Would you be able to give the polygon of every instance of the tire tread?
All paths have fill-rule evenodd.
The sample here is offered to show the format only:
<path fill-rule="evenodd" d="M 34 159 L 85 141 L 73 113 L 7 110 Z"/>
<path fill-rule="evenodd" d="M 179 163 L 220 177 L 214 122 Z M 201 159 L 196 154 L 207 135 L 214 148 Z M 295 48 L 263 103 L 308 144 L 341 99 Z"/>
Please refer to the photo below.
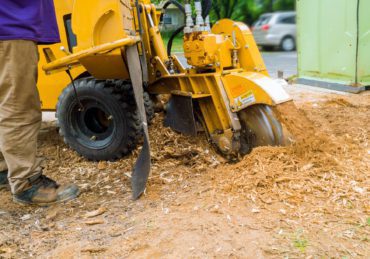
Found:
<path fill-rule="evenodd" d="M 93 78 L 84 78 L 75 81 L 75 84 L 77 92 L 83 88 L 89 88 L 95 91 L 103 91 L 105 95 L 113 97 L 119 104 L 123 114 L 126 114 L 126 121 L 127 141 L 121 145 L 112 153 L 98 152 L 95 150 L 91 150 L 91 152 L 86 152 L 86 147 L 83 147 L 76 143 L 75 139 L 67 132 L 68 126 L 63 125 L 61 116 L 67 116 L 60 113 L 62 106 L 66 103 L 68 98 L 74 98 L 74 90 L 72 84 L 68 85 L 62 92 L 58 99 L 56 110 L 57 125 L 59 126 L 59 133 L 67 145 L 82 156 L 92 161 L 107 160 L 116 160 L 121 158 L 129 153 L 134 149 L 135 149 L 138 142 L 142 135 L 141 123 L 138 115 L 138 111 L 136 105 L 129 105 L 129 98 L 125 97 L 125 88 L 119 91 L 118 92 L 113 83 L 107 80 L 97 80 Z"/>

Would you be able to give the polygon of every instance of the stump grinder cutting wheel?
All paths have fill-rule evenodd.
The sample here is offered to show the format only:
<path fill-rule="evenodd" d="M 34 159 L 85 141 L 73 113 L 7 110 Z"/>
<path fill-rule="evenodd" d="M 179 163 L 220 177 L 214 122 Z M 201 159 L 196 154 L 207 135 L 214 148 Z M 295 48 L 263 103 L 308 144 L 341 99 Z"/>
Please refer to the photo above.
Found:
<path fill-rule="evenodd" d="M 243 110 L 239 113 L 239 117 L 242 127 L 241 143 L 241 147 L 239 152 L 241 155 L 245 155 L 249 153 L 254 147 L 261 146 L 280 146 L 285 144 L 286 140 L 284 134 L 283 127 L 270 107 L 266 105 L 255 105 L 247 109 Z"/>

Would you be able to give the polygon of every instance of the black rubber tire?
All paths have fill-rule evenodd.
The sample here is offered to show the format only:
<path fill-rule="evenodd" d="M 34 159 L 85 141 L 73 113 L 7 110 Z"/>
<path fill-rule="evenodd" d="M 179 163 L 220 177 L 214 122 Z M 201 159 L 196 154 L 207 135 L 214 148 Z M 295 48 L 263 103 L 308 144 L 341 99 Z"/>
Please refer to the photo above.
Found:
<path fill-rule="evenodd" d="M 281 124 L 272 110 L 268 105 L 257 104 L 240 111 L 238 115 L 242 126 L 241 139 L 241 148 L 239 153 L 242 155 L 245 155 L 251 152 L 253 148 L 260 146 L 282 146 L 285 144 L 285 140 L 283 128 Z"/>
<path fill-rule="evenodd" d="M 90 160 L 96 161 L 105 160 L 116 160 L 127 154 L 136 147 L 137 141 L 142 135 L 142 129 L 136 106 L 137 105 L 129 105 L 121 89 L 115 88 L 114 82 L 110 81 L 96 80 L 92 78 L 75 80 L 76 89 L 80 100 L 84 107 L 82 111 L 76 98 L 72 84 L 65 88 L 58 100 L 56 115 L 60 134 L 63 138 L 66 144 L 82 156 Z"/>
<path fill-rule="evenodd" d="M 122 96 L 121 95 L 122 100 L 131 106 L 136 106 L 136 103 L 133 90 L 132 85 L 130 81 L 116 80 L 111 80 L 107 82 L 114 88 L 116 92 L 120 93 Z M 146 113 L 148 123 L 150 124 L 153 119 L 155 115 L 155 111 L 154 104 L 148 92 L 144 91 L 143 95 L 144 97 L 144 102 Z"/>
<path fill-rule="evenodd" d="M 262 50 L 264 51 L 268 51 L 269 52 L 274 51 L 275 47 L 273 46 L 262 46 Z"/>
<path fill-rule="evenodd" d="M 296 43 L 293 37 L 291 36 L 286 36 L 281 40 L 280 47 L 279 45 L 280 50 L 287 52 L 294 51 L 296 48 Z M 293 44 L 291 48 L 286 48 L 284 44 L 284 40 L 285 41 L 287 40 L 291 40 Z"/>
<path fill-rule="evenodd" d="M 154 104 L 151 97 L 148 92 L 144 92 L 144 102 L 146 113 L 148 124 L 152 124 L 151 123 L 155 116 L 155 109 Z"/>

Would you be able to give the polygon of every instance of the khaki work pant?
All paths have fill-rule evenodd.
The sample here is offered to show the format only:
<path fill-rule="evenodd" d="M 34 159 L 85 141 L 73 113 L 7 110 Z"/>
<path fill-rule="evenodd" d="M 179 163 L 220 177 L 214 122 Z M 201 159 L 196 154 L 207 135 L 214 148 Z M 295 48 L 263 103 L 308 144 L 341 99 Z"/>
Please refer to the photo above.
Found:
<path fill-rule="evenodd" d="M 17 194 L 30 188 L 28 179 L 41 174 L 40 159 L 36 157 L 37 145 L 37 138 L 41 123 L 41 105 L 38 91 L 36 86 L 37 78 L 38 51 L 37 46 L 33 41 L 17 40 L 11 40 L 7 41 L 0 41 L 0 171 L 7 170 L 12 193 Z"/>

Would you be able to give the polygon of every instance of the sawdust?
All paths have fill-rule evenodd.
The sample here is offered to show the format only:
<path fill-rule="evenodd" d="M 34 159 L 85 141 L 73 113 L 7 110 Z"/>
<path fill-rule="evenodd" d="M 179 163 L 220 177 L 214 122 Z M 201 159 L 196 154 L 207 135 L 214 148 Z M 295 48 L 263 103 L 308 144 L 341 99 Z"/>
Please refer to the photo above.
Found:
<path fill-rule="evenodd" d="M 146 257 L 237 257 L 241 258 L 292 257 L 369 257 L 369 187 L 370 155 L 369 136 L 370 130 L 369 95 L 345 96 L 320 96 L 321 100 L 299 101 L 297 109 L 292 102 L 282 106 L 276 111 L 291 134 L 291 145 L 286 147 L 259 147 L 238 163 L 230 164 L 216 152 L 202 135 L 195 138 L 184 137 L 162 126 L 163 115 L 157 115 L 150 129 L 153 163 L 153 167 L 146 194 L 137 203 L 131 200 L 130 178 L 132 166 L 140 149 L 120 161 L 95 163 L 87 161 L 66 147 L 58 135 L 54 124 L 44 124 L 40 135 L 39 154 L 47 159 L 45 163 L 45 173 L 61 182 L 75 182 L 84 190 L 78 200 L 49 208 L 22 207 L 13 203 L 8 191 L 1 190 L 0 221 L 0 257 L 35 257 L 66 258 L 88 256 L 141 258 Z M 91 222 L 97 224 L 88 224 L 87 215 L 93 215 Z M 310 97 L 310 93 L 304 92 L 304 97 Z"/>
<path fill-rule="evenodd" d="M 291 194 L 286 196 L 296 196 L 291 200 L 298 200 L 303 201 L 302 196 L 305 192 L 311 193 L 314 189 L 328 191 L 323 197 L 324 199 L 333 194 L 336 190 L 333 186 L 327 188 L 327 181 L 336 175 L 344 176 L 348 174 L 348 184 L 351 179 L 366 182 L 366 178 L 357 178 L 353 171 L 353 167 L 356 166 L 356 171 L 364 172 L 369 172 L 369 164 L 364 163 L 367 158 L 367 154 L 354 143 L 349 142 L 343 139 L 343 136 L 328 135 L 320 129 L 315 126 L 313 121 L 308 118 L 304 111 L 297 108 L 292 101 L 277 107 L 277 115 L 292 135 L 292 145 L 285 147 L 261 147 L 254 150 L 251 155 L 245 157 L 243 161 L 232 167 L 232 171 L 240 170 L 248 178 L 244 181 L 240 181 L 243 175 L 239 174 L 234 175 L 235 180 L 230 185 L 230 189 L 244 189 L 249 190 L 261 187 L 268 190 L 273 190 L 277 188 L 283 190 L 292 191 L 286 184 L 300 183 L 301 187 L 296 195 Z M 339 99 L 341 105 L 349 103 L 341 99 Z M 366 139 L 370 127 L 366 124 Z M 343 187 L 341 182 L 338 187 L 341 191 Z M 338 100 L 333 100 L 329 102 L 339 103 Z M 250 168 L 251 170 L 241 170 L 244 168 Z M 355 107 L 352 105 L 345 105 L 348 107 Z M 246 184 L 245 186 L 241 182 Z"/>
<path fill-rule="evenodd" d="M 217 170 L 222 179 L 223 185 L 216 186 L 226 192 L 245 196 L 254 207 L 276 213 L 277 220 L 273 225 L 277 226 L 279 221 L 290 218 L 289 228 L 294 229 L 294 224 L 302 227 L 308 227 L 317 231 L 330 222 L 343 221 L 350 225 L 359 225 L 366 226 L 370 210 L 369 195 L 369 178 L 370 166 L 368 138 L 370 130 L 370 119 L 368 106 L 357 106 L 342 98 L 334 98 L 321 104 L 323 109 L 314 111 L 323 116 L 333 115 L 336 119 L 332 124 L 326 122 L 317 127 L 314 121 L 309 118 L 304 110 L 298 109 L 293 102 L 278 106 L 275 112 L 291 134 L 292 145 L 285 147 L 258 147 L 238 164 L 231 166 L 222 166 Z M 337 127 L 342 130 L 345 135 L 332 135 L 331 126 Z M 358 235 L 366 236 L 369 230 L 365 228 L 356 229 Z M 363 254 L 357 249 L 358 255 L 366 255 L 370 250 L 362 248 Z M 339 230 L 334 228 L 329 231 L 334 235 L 338 235 Z M 334 110 L 340 106 L 348 112 L 344 112 Z M 339 118 L 338 113 L 346 114 L 344 118 Z M 360 133 L 361 138 L 354 137 Z"/>

